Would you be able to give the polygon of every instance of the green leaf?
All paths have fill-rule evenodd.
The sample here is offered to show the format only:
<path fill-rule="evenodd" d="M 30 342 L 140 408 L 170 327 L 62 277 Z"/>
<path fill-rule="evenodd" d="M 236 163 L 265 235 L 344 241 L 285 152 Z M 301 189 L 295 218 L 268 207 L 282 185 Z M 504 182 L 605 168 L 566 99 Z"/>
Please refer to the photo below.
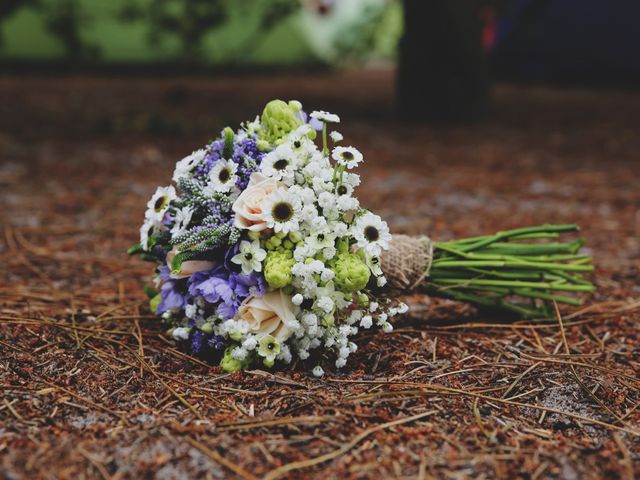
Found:
<path fill-rule="evenodd" d="M 130 255 L 134 255 L 142 253 L 144 251 L 140 243 L 137 243 L 133 245 L 127 250 L 127 254 Z"/>
<path fill-rule="evenodd" d="M 145 285 L 143 289 L 146 295 L 151 299 L 155 297 L 159 292 L 152 287 L 148 285 Z"/>

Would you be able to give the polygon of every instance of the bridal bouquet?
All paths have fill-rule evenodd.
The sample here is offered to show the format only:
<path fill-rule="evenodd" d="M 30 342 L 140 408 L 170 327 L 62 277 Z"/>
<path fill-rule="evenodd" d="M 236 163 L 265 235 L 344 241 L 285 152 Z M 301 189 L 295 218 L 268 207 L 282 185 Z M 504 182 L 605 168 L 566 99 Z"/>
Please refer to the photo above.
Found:
<path fill-rule="evenodd" d="M 506 309 L 525 317 L 546 316 L 550 301 L 578 304 L 579 300 L 562 292 L 586 292 L 594 288 L 581 274 L 592 270 L 591 258 L 578 252 L 584 241 L 550 242 L 562 233 L 578 230 L 574 225 L 549 225 L 518 229 L 480 237 L 436 243 L 425 237 L 392 236 L 384 219 L 362 207 L 354 193 L 361 180 L 354 170 L 364 159 L 356 148 L 340 145 L 344 137 L 333 128 L 340 122 L 337 115 L 317 110 L 306 116 L 299 102 L 269 101 L 262 114 L 235 131 L 225 127 L 219 138 L 176 163 L 172 185 L 158 188 L 148 203 L 139 243 L 128 251 L 155 263 L 155 289 L 148 287 L 151 309 L 169 325 L 168 333 L 176 340 L 184 341 L 194 355 L 217 360 L 224 369 L 231 371 L 261 364 L 268 367 L 314 356 L 316 376 L 324 374 L 319 359 L 331 355 L 339 369 L 357 348 L 352 339 L 360 329 L 378 327 L 389 333 L 393 328 L 390 318 L 408 311 L 408 306 L 396 300 L 397 295 L 414 291 L 470 302 L 478 306 Z"/>

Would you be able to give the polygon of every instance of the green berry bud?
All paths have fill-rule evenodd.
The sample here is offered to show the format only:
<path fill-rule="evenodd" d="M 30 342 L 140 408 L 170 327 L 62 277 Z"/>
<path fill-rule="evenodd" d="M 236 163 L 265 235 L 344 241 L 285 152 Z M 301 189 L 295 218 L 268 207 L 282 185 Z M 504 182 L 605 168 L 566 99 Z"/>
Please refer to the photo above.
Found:
<path fill-rule="evenodd" d="M 283 243 L 284 248 L 290 250 L 294 248 L 294 244 L 290 240 L 286 239 Z"/>
<path fill-rule="evenodd" d="M 291 270 L 295 262 L 293 259 L 290 251 L 277 251 L 273 250 L 268 252 L 267 256 L 264 263 L 264 273 L 265 279 L 269 286 L 274 289 L 283 288 L 290 284 L 292 280 L 292 275 Z"/>
<path fill-rule="evenodd" d="M 259 133 L 260 140 L 275 145 L 281 143 L 282 138 L 300 126 L 302 122 L 296 114 L 301 110 L 302 106 L 300 102 L 294 101 L 287 103 L 281 100 L 271 100 L 265 107 L 261 116 L 261 129 Z M 260 148 L 260 141 L 258 145 Z"/>
<path fill-rule="evenodd" d="M 208 323 L 204 323 L 200 328 L 201 331 L 207 334 L 212 334 L 214 330 L 214 326 L 212 323 L 206 322 Z"/>
<path fill-rule="evenodd" d="M 292 243 L 298 243 L 302 241 L 302 236 L 297 232 L 290 232 L 288 236 Z"/>
<path fill-rule="evenodd" d="M 228 346 L 224 353 L 224 355 L 220 362 L 220 366 L 226 371 L 231 372 L 237 371 L 248 367 L 251 362 L 251 357 L 248 355 L 246 359 L 241 361 L 234 358 L 231 353 L 233 348 Z"/>
<path fill-rule="evenodd" d="M 337 288 L 345 292 L 356 292 L 366 287 L 370 277 L 370 271 L 367 265 L 355 254 L 342 253 L 338 255 L 333 263 L 333 269 L 335 273 L 334 282 Z"/>

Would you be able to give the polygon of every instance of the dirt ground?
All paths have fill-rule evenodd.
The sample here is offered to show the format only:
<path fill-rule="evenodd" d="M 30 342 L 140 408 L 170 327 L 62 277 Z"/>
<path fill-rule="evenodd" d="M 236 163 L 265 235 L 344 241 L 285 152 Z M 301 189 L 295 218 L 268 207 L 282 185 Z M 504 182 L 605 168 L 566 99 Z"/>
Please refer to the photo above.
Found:
<path fill-rule="evenodd" d="M 451 128 L 407 125 L 397 121 L 392 111 L 393 75 L 387 71 L 357 73 L 220 77 L 0 76 L 0 263 L 0 478 L 161 478 L 531 478 L 634 478 L 640 470 L 640 93 L 497 86 L 488 120 L 479 126 Z M 141 286 L 149 279 L 149 265 L 126 257 L 126 247 L 135 242 L 145 203 L 157 184 L 168 184 L 174 162 L 214 136 L 221 128 L 256 114 L 265 102 L 274 97 L 301 99 L 308 109 L 325 109 L 341 114 L 346 141 L 365 152 L 361 201 L 389 220 L 394 232 L 426 233 L 439 240 L 546 222 L 579 223 L 595 260 L 597 293 L 585 298 L 584 307 L 563 309 L 564 330 L 556 320 L 511 323 L 453 302 L 411 296 L 412 315 L 399 321 L 393 334 L 363 334 L 347 368 L 338 371 L 325 364 L 326 376 L 319 380 L 308 373 L 308 364 L 277 372 L 251 371 L 230 374 L 190 358 L 162 335 L 162 328 L 149 312 Z"/>

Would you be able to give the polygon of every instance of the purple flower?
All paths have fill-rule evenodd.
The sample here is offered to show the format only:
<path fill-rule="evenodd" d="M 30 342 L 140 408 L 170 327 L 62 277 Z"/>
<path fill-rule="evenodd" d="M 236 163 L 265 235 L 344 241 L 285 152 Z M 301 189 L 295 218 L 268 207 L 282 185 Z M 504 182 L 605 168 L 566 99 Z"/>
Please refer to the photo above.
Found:
<path fill-rule="evenodd" d="M 174 281 L 170 281 L 163 284 L 161 288 L 161 301 L 157 307 L 156 314 L 161 314 L 169 310 L 182 310 L 186 305 L 191 297 L 188 293 L 182 293 L 177 284 L 181 282 Z"/>
<path fill-rule="evenodd" d="M 263 295 L 266 291 L 266 284 L 264 278 L 260 274 L 253 272 L 249 275 L 244 275 L 236 272 L 230 271 L 223 265 L 214 269 L 195 273 L 189 280 L 189 293 L 193 296 L 201 295 L 208 303 L 217 305 L 217 314 L 224 318 L 233 318 L 243 300 L 251 295 Z"/>

